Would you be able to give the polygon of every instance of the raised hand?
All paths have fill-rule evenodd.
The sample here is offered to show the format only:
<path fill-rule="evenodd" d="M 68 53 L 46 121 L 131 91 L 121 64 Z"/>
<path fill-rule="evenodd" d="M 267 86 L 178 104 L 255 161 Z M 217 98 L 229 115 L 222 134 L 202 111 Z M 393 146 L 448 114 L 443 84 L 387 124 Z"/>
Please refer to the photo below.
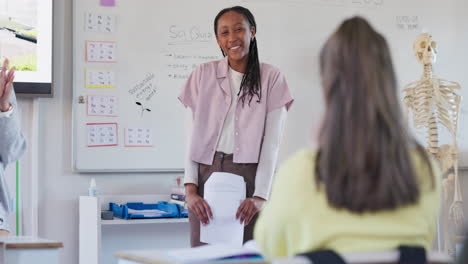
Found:
<path fill-rule="evenodd" d="M 13 88 L 13 84 L 15 71 L 15 68 L 12 68 L 12 69 L 8 71 L 9 62 L 8 59 L 5 59 L 0 74 L 0 111 L 4 112 L 8 111 L 11 105 L 10 101 L 9 100 L 11 92 Z"/>

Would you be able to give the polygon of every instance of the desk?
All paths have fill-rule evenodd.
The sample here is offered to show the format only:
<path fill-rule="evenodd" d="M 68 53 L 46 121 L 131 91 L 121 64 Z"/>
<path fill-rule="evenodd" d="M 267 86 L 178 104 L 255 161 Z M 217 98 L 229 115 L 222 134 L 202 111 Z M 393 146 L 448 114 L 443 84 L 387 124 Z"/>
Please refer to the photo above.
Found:
<path fill-rule="evenodd" d="M 179 262 L 168 260 L 165 256 L 165 251 L 159 250 L 141 250 L 137 251 L 126 251 L 118 252 L 114 255 L 119 259 L 118 264 L 183 264 Z M 346 263 L 365 264 L 383 263 L 392 264 L 398 263 L 399 253 L 397 250 L 390 250 L 388 251 L 354 252 L 341 255 Z M 428 252 L 427 256 L 429 263 L 438 264 L 444 264 L 453 263 L 453 260 L 447 254 L 439 252 Z M 304 257 L 299 256 L 297 257 L 286 257 L 273 260 L 271 264 L 310 264 L 310 261 Z M 260 261 L 254 262 L 256 261 L 241 261 L 233 262 L 221 261 L 203 262 L 206 264 L 227 263 L 232 264 L 268 264 L 268 262 Z"/>
<path fill-rule="evenodd" d="M 0 264 L 28 264 L 32 263 L 39 264 L 59 264 L 58 250 L 64 246 L 61 242 L 52 241 L 35 237 L 21 236 L 10 236 L 6 237 L 0 237 Z"/>
<path fill-rule="evenodd" d="M 166 258 L 163 250 L 134 250 L 132 251 L 123 251 L 115 253 L 115 257 L 119 259 L 118 264 L 181 264 L 180 262 L 174 261 Z M 264 261 L 258 261 L 246 260 L 244 261 L 228 261 L 230 262 L 222 261 L 214 261 L 208 263 L 210 264 L 222 263 L 237 264 L 269 264 Z"/>

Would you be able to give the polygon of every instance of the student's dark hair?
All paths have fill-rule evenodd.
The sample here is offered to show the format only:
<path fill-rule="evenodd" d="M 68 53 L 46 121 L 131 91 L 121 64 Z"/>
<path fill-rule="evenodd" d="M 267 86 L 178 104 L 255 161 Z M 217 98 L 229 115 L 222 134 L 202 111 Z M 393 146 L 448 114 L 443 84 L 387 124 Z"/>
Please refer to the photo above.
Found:
<path fill-rule="evenodd" d="M 415 147 L 432 173 L 430 162 L 425 150 L 410 136 L 402 115 L 397 94 L 397 83 L 388 46 L 385 38 L 374 30 L 366 20 L 360 17 L 354 17 L 344 21 L 323 46 L 320 56 L 320 63 L 322 83 L 325 100 L 325 116 L 319 136 L 319 153 L 317 157 L 316 184 L 320 187 L 323 182 L 329 204 L 336 208 L 343 208 L 358 213 L 370 212 L 396 208 L 416 203 L 421 195 L 417 175 L 412 163 L 411 152 Z M 432 174 L 432 184 L 434 187 L 434 178 Z"/>
<path fill-rule="evenodd" d="M 250 43 L 250 46 L 248 56 L 248 60 L 245 73 L 242 80 L 241 84 L 241 88 L 239 91 L 240 98 L 244 106 L 244 104 L 247 95 L 249 105 L 255 95 L 256 95 L 258 99 L 257 102 L 260 102 L 262 96 L 261 87 L 260 64 L 258 54 L 257 43 L 256 38 L 253 38 Z M 214 23 L 214 32 L 217 37 L 217 32 L 218 22 L 219 18 L 226 13 L 232 11 L 242 15 L 246 19 L 250 26 L 254 28 L 256 33 L 257 27 L 254 16 L 248 9 L 241 6 L 236 6 L 232 7 L 226 8 L 219 12 L 215 18 Z M 221 51 L 224 57 L 226 56 L 225 52 L 221 48 Z"/>

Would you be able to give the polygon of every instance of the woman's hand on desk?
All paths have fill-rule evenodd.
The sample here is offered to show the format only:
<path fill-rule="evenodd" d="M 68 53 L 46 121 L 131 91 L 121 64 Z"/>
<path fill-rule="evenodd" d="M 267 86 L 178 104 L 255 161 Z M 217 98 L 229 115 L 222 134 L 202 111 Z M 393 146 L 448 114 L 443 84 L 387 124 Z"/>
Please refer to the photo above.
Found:
<path fill-rule="evenodd" d="M 245 199 L 240 206 L 236 214 L 236 218 L 239 219 L 241 223 L 245 223 L 245 225 L 248 225 L 252 219 L 261 209 L 266 201 L 265 199 L 258 197 L 254 196 L 256 197 Z"/>
<path fill-rule="evenodd" d="M 213 215 L 209 206 L 207 202 L 199 195 L 198 194 L 196 190 L 196 186 L 192 184 L 189 184 L 194 186 L 187 186 L 186 184 L 186 200 L 188 207 L 188 208 L 191 212 L 195 213 L 196 217 L 200 220 L 203 225 L 205 225 L 209 224 L 209 219 L 213 219 Z"/>

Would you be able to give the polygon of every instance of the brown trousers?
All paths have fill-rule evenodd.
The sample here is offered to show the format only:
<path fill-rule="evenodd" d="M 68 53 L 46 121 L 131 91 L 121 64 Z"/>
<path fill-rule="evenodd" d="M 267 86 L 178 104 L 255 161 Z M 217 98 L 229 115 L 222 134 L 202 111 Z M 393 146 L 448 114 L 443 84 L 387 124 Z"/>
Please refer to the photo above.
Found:
<path fill-rule="evenodd" d="M 204 197 L 204 185 L 205 183 L 213 172 L 226 172 L 241 175 L 246 183 L 246 194 L 247 198 L 252 197 L 255 189 L 255 178 L 257 167 L 257 163 L 249 163 L 243 164 L 237 163 L 233 163 L 233 154 L 225 154 L 221 152 L 216 152 L 212 165 L 199 164 L 198 175 L 198 194 L 202 197 Z M 194 247 L 204 245 L 205 243 L 200 242 L 200 221 L 189 209 L 190 237 L 191 246 Z M 243 242 L 253 239 L 253 231 L 255 223 L 257 219 L 257 215 L 255 215 L 246 227 L 245 225 Z"/>

